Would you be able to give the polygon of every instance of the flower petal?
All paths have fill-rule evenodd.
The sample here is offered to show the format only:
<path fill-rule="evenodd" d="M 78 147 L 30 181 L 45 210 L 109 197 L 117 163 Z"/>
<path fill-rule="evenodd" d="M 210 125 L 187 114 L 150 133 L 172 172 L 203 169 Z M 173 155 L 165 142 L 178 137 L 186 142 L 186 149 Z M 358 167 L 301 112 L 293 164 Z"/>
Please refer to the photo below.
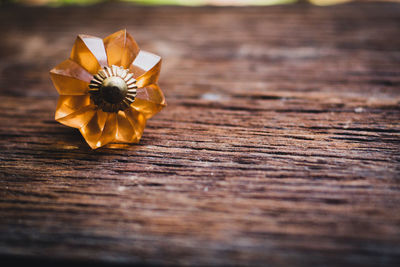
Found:
<path fill-rule="evenodd" d="M 157 84 L 153 84 L 143 88 L 138 89 L 135 101 L 130 105 L 135 109 L 140 112 L 144 115 L 146 119 L 150 118 L 160 111 L 166 104 L 165 98 L 160 88 Z"/>
<path fill-rule="evenodd" d="M 144 51 L 140 51 L 134 62 L 132 64 L 130 69 L 133 73 L 137 73 L 139 74 L 137 78 L 137 83 L 138 88 L 144 87 L 148 85 L 156 83 L 158 79 L 160 73 L 161 65 L 161 57 L 158 56 L 149 52 Z"/>
<path fill-rule="evenodd" d="M 124 29 L 112 34 L 104 39 L 104 43 L 107 54 L 108 60 L 108 65 L 111 66 L 111 65 L 122 66 L 125 68 L 128 68 L 136 57 L 139 52 L 139 48 L 137 44 L 131 35 Z"/>
<path fill-rule="evenodd" d="M 99 142 L 101 136 L 107 120 L 108 115 L 107 113 L 102 111 L 103 110 L 97 110 L 93 117 L 92 117 L 88 123 L 81 128 L 80 127 L 80 131 L 82 135 L 91 148 L 93 149 L 97 148 L 101 146 L 101 142 Z"/>
<path fill-rule="evenodd" d="M 92 74 L 96 74 L 101 67 L 107 66 L 107 58 L 106 53 L 102 39 L 93 36 L 85 35 L 78 35 L 74 45 L 71 53 L 70 58 Z"/>
<path fill-rule="evenodd" d="M 116 138 L 117 141 L 130 143 L 139 141 L 143 133 L 144 128 L 146 123 L 146 120 L 144 116 L 133 108 L 128 109 L 123 111 L 119 111 L 117 115 L 117 122 L 118 124 Z"/>
<path fill-rule="evenodd" d="M 117 114 L 115 113 L 107 113 L 108 115 L 107 120 L 105 124 L 104 128 L 100 137 L 96 144 L 97 147 L 99 147 L 107 144 L 115 140 L 117 129 Z"/>
<path fill-rule="evenodd" d="M 75 62 L 69 59 L 67 59 L 58 65 L 50 71 L 50 75 L 53 83 L 60 95 L 85 95 L 88 91 L 88 86 L 93 76 Z"/>
<path fill-rule="evenodd" d="M 55 120 L 67 126 L 76 128 L 80 128 L 86 124 L 93 116 L 95 112 L 95 107 L 91 103 L 89 95 L 77 96 L 65 96 L 63 95 L 59 97 L 58 104 L 56 109 Z"/>

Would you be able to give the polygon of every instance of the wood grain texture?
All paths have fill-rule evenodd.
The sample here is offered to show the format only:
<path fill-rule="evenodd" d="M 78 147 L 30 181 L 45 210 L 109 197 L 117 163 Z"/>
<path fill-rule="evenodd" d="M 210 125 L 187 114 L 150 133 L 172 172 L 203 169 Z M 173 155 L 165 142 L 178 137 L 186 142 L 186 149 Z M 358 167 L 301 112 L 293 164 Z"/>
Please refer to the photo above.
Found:
<path fill-rule="evenodd" d="M 400 266 L 400 4 L 354 4 L 325 8 L 313 7 L 306 4 L 257 8 L 215 8 L 139 7 L 120 4 L 101 5 L 89 7 L 41 8 L 3 7 L 0 12 L 0 255 L 5 259 L 66 260 L 107 264 L 281 266 Z M 141 48 L 162 55 L 164 60 L 160 81 L 168 102 L 167 108 L 150 120 L 139 144 L 112 146 L 92 151 L 77 131 L 59 124 L 53 119 L 58 94 L 49 80 L 48 70 L 68 56 L 76 35 L 80 32 L 102 37 L 125 27 L 137 40 Z"/>

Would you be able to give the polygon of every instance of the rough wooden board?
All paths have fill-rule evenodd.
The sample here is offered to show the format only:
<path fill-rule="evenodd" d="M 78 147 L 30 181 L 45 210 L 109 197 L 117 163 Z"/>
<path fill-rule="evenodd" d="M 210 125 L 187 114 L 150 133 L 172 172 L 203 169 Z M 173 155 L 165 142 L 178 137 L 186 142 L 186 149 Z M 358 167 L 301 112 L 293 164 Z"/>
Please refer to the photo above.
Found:
<path fill-rule="evenodd" d="M 98 263 L 128 263 L 178 265 L 309 265 L 394 266 L 400 264 L 400 87 L 400 4 L 345 4 L 327 8 L 299 5 L 258 8 L 148 8 L 114 4 L 83 8 L 69 7 L 63 9 L 6 7 L 0 9 L 0 253 L 5 259 L 18 260 L 22 255 L 27 259 L 90 261 Z M 76 34 L 81 33 L 104 36 L 125 27 L 134 35 L 142 49 L 160 54 L 164 57 L 161 85 L 167 97 L 168 107 L 150 121 L 140 144 L 114 146 L 93 151 L 88 148 L 78 131 L 58 124 L 53 119 L 57 95 L 50 82 L 48 70 L 68 56 Z"/>

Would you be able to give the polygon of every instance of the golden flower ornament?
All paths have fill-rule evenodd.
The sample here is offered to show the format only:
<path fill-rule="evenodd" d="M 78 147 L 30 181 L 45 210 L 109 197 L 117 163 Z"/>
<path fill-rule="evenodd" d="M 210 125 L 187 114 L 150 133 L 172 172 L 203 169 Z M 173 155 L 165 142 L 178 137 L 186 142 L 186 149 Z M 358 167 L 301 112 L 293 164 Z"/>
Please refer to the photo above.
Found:
<path fill-rule="evenodd" d="M 161 66 L 161 58 L 154 54 L 140 50 L 133 37 L 123 29 L 103 39 L 87 35 L 78 35 L 69 58 L 58 65 L 50 71 L 51 78 L 60 96 L 56 110 L 55 119 L 62 124 L 79 129 L 82 135 L 91 148 L 95 149 L 112 142 L 122 142 L 127 143 L 138 142 L 142 135 L 147 120 L 161 110 L 166 104 L 164 96 L 157 83 Z"/>

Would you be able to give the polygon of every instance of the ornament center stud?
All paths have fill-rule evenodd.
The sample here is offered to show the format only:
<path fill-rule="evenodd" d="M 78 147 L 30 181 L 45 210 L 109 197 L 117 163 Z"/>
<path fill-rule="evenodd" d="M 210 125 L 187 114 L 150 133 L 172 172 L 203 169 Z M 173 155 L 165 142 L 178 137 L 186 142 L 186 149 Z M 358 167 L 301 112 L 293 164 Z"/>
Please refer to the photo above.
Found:
<path fill-rule="evenodd" d="M 96 106 L 106 112 L 116 112 L 127 109 L 134 101 L 137 93 L 137 88 L 136 81 L 133 77 L 133 74 L 127 69 L 113 65 L 110 67 L 105 67 L 94 76 L 89 85 L 89 91 L 91 98 Z"/>
<path fill-rule="evenodd" d="M 126 83 L 122 78 L 118 77 L 107 77 L 103 82 L 100 89 L 103 99 L 109 103 L 114 104 L 120 103 L 125 97 L 127 95 L 128 89 Z"/>

